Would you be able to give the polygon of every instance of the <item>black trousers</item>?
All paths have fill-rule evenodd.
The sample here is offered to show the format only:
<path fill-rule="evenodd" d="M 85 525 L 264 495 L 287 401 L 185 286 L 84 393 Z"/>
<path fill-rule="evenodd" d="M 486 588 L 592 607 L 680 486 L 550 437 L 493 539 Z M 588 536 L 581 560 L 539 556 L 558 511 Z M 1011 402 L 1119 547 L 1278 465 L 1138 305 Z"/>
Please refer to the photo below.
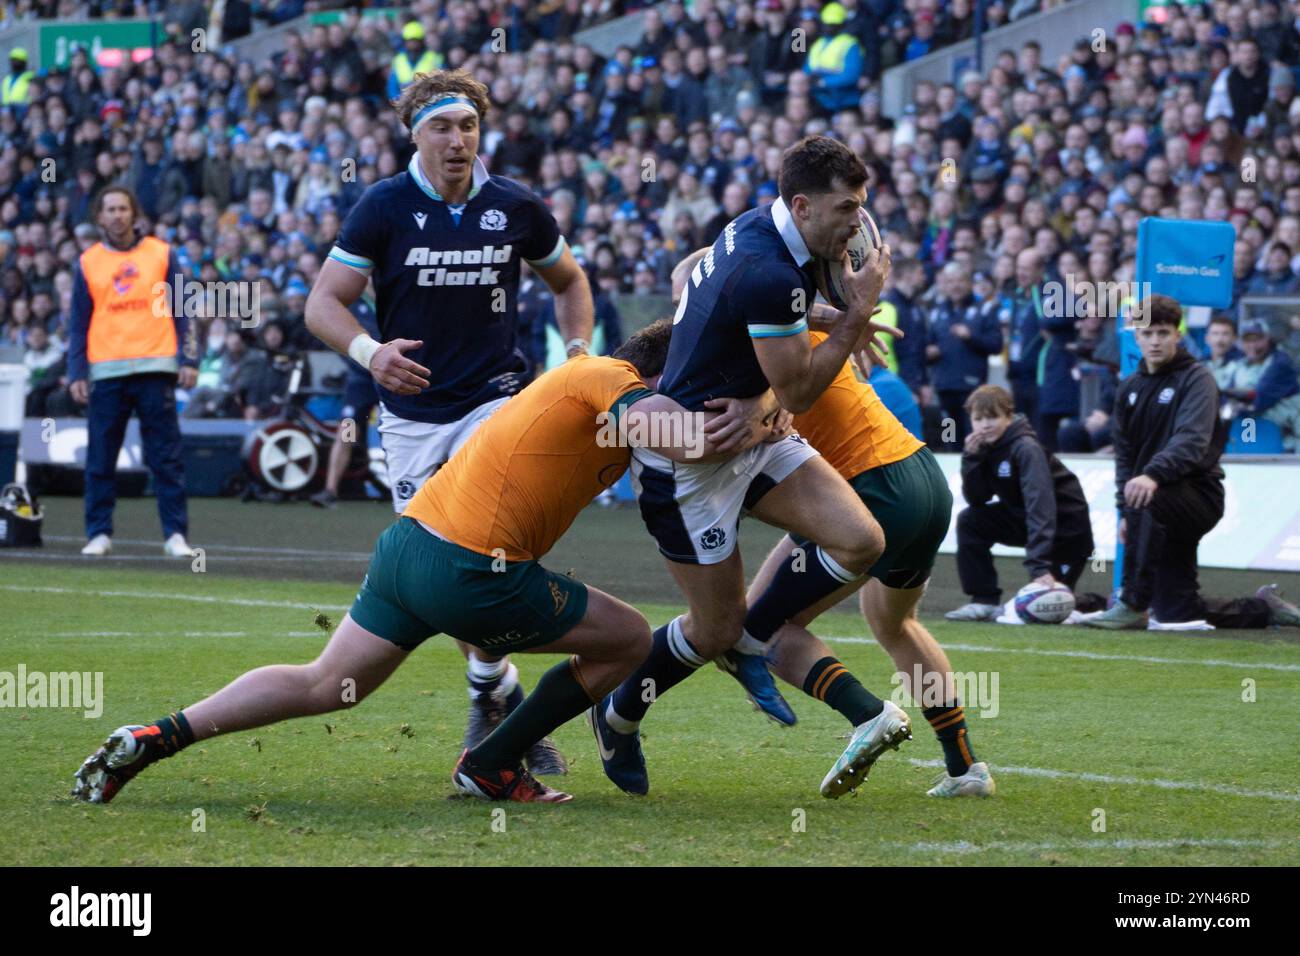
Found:
<path fill-rule="evenodd" d="M 1016 411 L 1025 415 L 1029 423 L 1037 432 L 1038 424 L 1039 390 L 1037 384 L 1030 380 L 1010 380 L 1010 384 Z"/>
<path fill-rule="evenodd" d="M 1221 482 L 1183 480 L 1159 486 L 1149 506 L 1140 509 L 1124 508 L 1123 515 L 1127 527 L 1121 595 L 1126 604 L 1139 610 L 1148 610 L 1162 624 L 1204 619 L 1217 628 L 1261 628 L 1268 625 L 1270 614 L 1266 602 L 1253 596 L 1233 599 L 1203 598 L 1198 591 L 1198 543 L 1223 518 L 1224 494 Z"/>
<path fill-rule="evenodd" d="M 1062 422 L 1070 416 L 1066 415 L 1040 413 L 1038 421 L 1035 425 L 1035 429 L 1044 448 L 1049 454 L 1055 454 L 1059 449 L 1058 435 Z"/>
<path fill-rule="evenodd" d="M 954 443 L 946 443 L 942 446 L 945 451 L 961 452 L 965 440 L 971 430 L 969 418 L 964 406 L 973 389 L 964 390 L 937 390 L 937 395 L 940 407 L 944 416 L 952 418 L 956 425 L 956 437 Z"/>
<path fill-rule="evenodd" d="M 1028 540 L 1025 512 L 1000 503 L 971 506 L 959 513 L 957 521 L 958 550 L 957 559 L 959 578 L 963 591 L 978 603 L 1001 604 L 1001 592 L 991 551 L 993 545 L 1024 546 Z M 1095 548 L 1090 529 L 1085 533 L 1056 537 L 1050 558 L 1053 576 L 1073 590 Z"/>

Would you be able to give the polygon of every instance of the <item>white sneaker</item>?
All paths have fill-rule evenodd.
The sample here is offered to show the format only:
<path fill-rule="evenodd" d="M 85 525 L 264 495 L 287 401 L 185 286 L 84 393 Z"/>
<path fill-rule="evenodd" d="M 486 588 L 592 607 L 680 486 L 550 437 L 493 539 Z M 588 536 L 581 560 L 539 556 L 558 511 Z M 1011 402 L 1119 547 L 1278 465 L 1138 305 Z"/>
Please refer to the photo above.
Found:
<path fill-rule="evenodd" d="M 971 765 L 965 774 L 955 777 L 945 774 L 926 794 L 933 797 L 992 796 L 996 791 L 996 786 L 986 763 L 982 761 Z"/>
<path fill-rule="evenodd" d="M 167 556 L 172 557 L 188 558 L 193 557 L 193 552 L 184 535 L 178 532 L 169 537 L 164 544 L 163 551 Z"/>
<path fill-rule="evenodd" d="M 822 796 L 833 799 L 854 790 L 866 781 L 870 769 L 887 747 L 896 750 L 901 742 L 912 739 L 910 720 L 902 709 L 890 701 L 885 701 L 883 710 L 878 716 L 856 727 L 848 745 L 821 783 Z"/>
<path fill-rule="evenodd" d="M 959 621 L 993 621 L 1000 615 L 1002 609 L 1000 605 L 994 605 L 971 602 L 945 614 L 946 620 Z"/>
<path fill-rule="evenodd" d="M 81 549 L 81 554 L 87 556 L 103 556 L 109 554 L 112 550 L 111 538 L 105 534 L 100 534 L 89 540 L 85 546 Z"/>

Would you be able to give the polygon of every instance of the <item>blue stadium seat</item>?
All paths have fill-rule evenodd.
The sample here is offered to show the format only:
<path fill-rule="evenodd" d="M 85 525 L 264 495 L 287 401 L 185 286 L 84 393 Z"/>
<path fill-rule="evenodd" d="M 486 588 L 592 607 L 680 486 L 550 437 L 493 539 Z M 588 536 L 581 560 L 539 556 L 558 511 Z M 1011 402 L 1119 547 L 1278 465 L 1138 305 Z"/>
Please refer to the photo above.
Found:
<path fill-rule="evenodd" d="M 1244 455 L 1254 454 L 1261 455 L 1276 455 L 1284 453 L 1282 429 L 1276 424 L 1263 418 L 1245 416 L 1234 419 L 1231 424 L 1230 436 L 1224 453 Z M 1243 441 L 1243 431 L 1249 422 L 1253 422 L 1254 432 L 1254 441 Z"/>

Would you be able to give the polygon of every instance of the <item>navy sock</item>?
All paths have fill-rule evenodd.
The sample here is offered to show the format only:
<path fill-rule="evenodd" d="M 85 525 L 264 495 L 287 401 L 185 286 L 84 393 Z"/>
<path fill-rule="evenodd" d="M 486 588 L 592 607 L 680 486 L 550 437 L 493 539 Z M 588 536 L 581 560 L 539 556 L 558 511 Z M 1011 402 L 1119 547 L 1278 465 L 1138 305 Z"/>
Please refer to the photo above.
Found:
<path fill-rule="evenodd" d="M 827 657 L 818 661 L 810 670 L 803 683 L 804 692 L 825 703 L 845 717 L 855 727 L 879 715 L 883 710 L 884 702 L 866 689 L 835 657 Z"/>
<path fill-rule="evenodd" d="M 745 632 L 760 642 L 767 642 L 787 621 L 847 584 L 859 579 L 863 576 L 847 570 L 832 559 L 816 544 L 810 543 L 801 548 L 797 548 L 781 566 L 764 592 L 748 611 L 744 627 Z"/>
<path fill-rule="evenodd" d="M 976 760 L 967 738 L 967 729 L 963 710 L 958 701 L 937 707 L 923 708 L 923 714 L 934 730 L 943 748 L 947 773 L 953 777 L 963 775 Z"/>
<path fill-rule="evenodd" d="M 547 670 L 533 690 L 490 735 L 468 754 L 470 762 L 483 769 L 512 768 L 520 764 L 526 751 L 536 742 L 591 706 L 593 702 L 576 671 L 574 657 Z"/>
<path fill-rule="evenodd" d="M 639 723 L 652 703 L 669 689 L 687 678 L 706 662 L 685 637 L 681 630 L 680 617 L 654 631 L 652 650 L 646 659 L 614 692 L 611 700 L 612 708 L 625 725 Z M 613 729 L 620 732 L 632 732 L 621 728 L 616 721 L 611 721 Z"/>

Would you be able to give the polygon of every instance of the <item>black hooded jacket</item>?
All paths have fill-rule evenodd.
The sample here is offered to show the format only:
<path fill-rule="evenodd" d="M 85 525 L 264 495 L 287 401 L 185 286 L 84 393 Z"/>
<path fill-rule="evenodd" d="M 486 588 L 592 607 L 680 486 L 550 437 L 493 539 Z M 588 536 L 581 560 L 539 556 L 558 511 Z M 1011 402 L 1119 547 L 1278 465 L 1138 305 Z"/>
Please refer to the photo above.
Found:
<path fill-rule="evenodd" d="M 1033 578 L 1051 570 L 1053 546 L 1055 540 L 1091 536 L 1089 507 L 1077 477 L 1056 458 L 1043 449 L 1028 421 L 1018 414 L 998 440 L 962 457 L 963 495 L 971 506 L 987 504 L 994 495 L 1018 516 L 1023 514 L 1026 527 L 1026 566 Z"/>
<path fill-rule="evenodd" d="M 1223 482 L 1224 474 L 1219 464 L 1228 430 L 1219 417 L 1219 390 L 1211 372 L 1181 347 L 1171 360 L 1154 373 L 1148 371 L 1144 360 L 1138 371 L 1119 384 L 1113 418 L 1113 436 L 1116 465 L 1117 503 L 1122 509 L 1124 486 L 1133 476 L 1145 474 L 1162 486 L 1183 479 Z"/>

